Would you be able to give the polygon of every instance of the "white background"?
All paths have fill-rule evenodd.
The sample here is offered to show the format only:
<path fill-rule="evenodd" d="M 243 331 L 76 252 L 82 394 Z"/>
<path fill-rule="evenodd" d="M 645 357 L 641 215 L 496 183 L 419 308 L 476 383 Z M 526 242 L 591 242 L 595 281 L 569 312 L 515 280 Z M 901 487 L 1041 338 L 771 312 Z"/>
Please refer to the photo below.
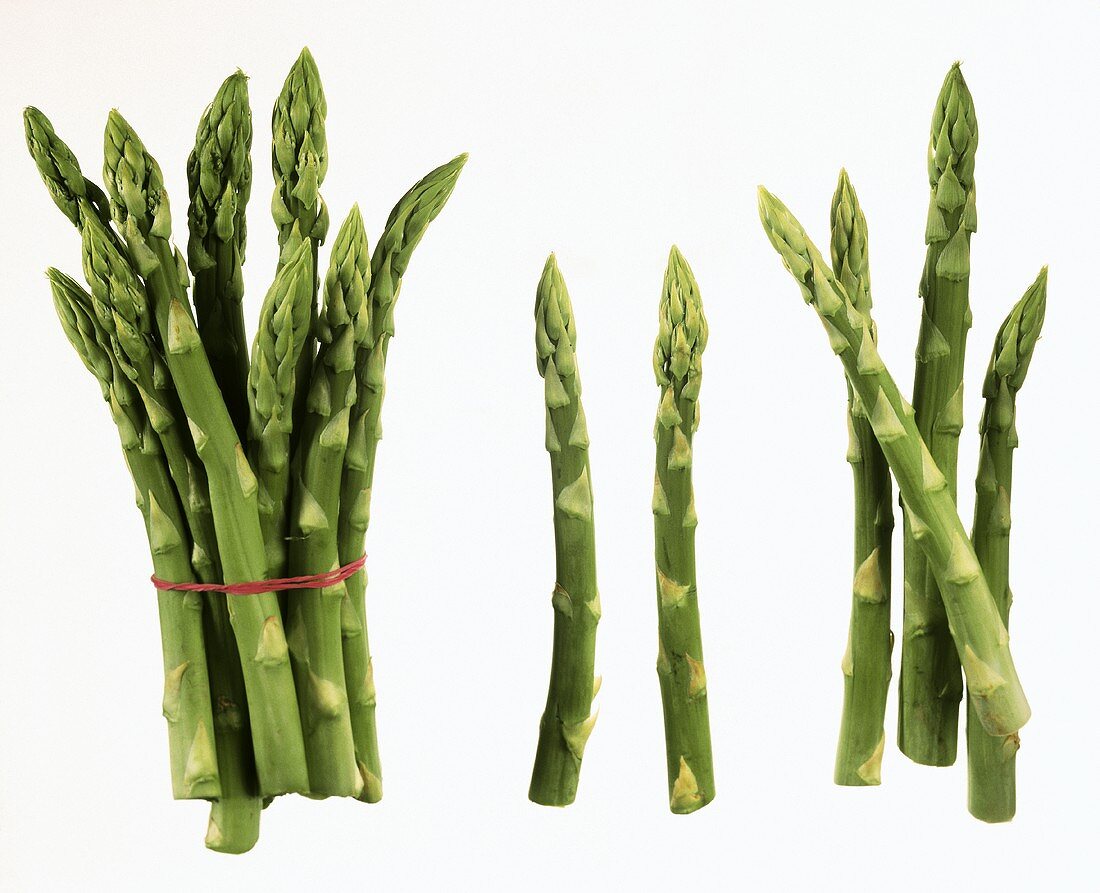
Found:
<path fill-rule="evenodd" d="M 1097 828 L 1096 549 L 1098 108 L 1100 11 L 1089 2 L 815 3 L 141 3 L 3 1 L 0 82 L 3 438 L 0 447 L 5 592 L 0 627 L 0 886 L 7 890 L 548 889 L 1095 889 Z M 199 113 L 236 65 L 248 72 L 256 125 L 254 201 L 250 209 L 247 314 L 253 320 L 275 262 L 267 154 L 269 107 L 303 42 L 315 52 L 329 97 L 330 174 L 323 188 L 336 224 L 358 199 L 373 242 L 398 195 L 427 170 L 464 150 L 471 156 L 451 202 L 416 252 L 399 306 L 369 542 L 370 610 L 386 793 L 381 805 L 283 798 L 265 813 L 260 844 L 243 858 L 204 851 L 205 804 L 171 802 L 160 704 L 160 656 L 149 560 L 114 431 L 93 384 L 58 330 L 42 271 L 50 263 L 79 274 L 78 237 L 50 202 L 23 147 L 19 108 L 40 105 L 96 177 L 105 112 L 120 107 L 165 167 L 180 241 L 186 240 L 184 164 Z M 984 827 L 966 813 L 964 764 L 940 770 L 911 766 L 894 748 L 892 697 L 881 788 L 839 789 L 831 783 L 849 602 L 851 504 L 841 369 L 758 225 L 754 189 L 762 181 L 785 200 L 823 247 L 836 172 L 847 165 L 871 225 L 871 261 L 882 354 L 907 392 L 911 381 L 927 193 L 925 155 L 931 110 L 946 69 L 961 57 L 982 129 L 977 171 L 980 229 L 973 246 L 973 312 L 960 492 L 969 519 L 981 377 L 998 323 L 1045 262 L 1051 264 L 1048 324 L 1021 398 L 1014 510 L 1014 653 L 1034 710 L 1019 759 L 1019 817 L 1010 826 Z M 674 240 L 695 268 L 711 324 L 696 460 L 699 573 L 718 784 L 715 804 L 688 818 L 668 814 L 655 651 L 650 502 L 656 394 L 649 362 L 663 267 Z M 541 387 L 535 368 L 531 311 L 536 282 L 548 250 L 555 249 L 574 298 L 591 440 L 603 617 L 596 660 L 605 680 L 576 805 L 561 811 L 531 806 L 525 797 L 549 667 L 553 547 Z"/>

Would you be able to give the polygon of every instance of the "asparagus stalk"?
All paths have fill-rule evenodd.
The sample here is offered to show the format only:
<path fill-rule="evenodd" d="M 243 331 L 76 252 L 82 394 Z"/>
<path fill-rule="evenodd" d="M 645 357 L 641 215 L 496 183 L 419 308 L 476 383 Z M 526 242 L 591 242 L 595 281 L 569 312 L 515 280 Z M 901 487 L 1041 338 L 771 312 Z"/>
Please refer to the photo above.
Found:
<path fill-rule="evenodd" d="M 390 338 L 394 335 L 394 309 L 408 264 L 428 225 L 438 216 L 451 194 L 468 156 L 463 154 L 427 174 L 402 197 L 390 214 L 382 236 L 372 256 L 368 295 L 370 327 L 365 339 L 356 346 L 356 400 L 352 410 L 341 486 L 338 543 L 340 563 L 347 564 L 362 556 L 369 517 L 377 445 L 382 435 L 380 416 L 385 390 L 385 367 Z M 376 724 L 376 698 L 366 619 L 365 596 L 367 577 L 362 569 L 345 582 L 351 611 L 343 612 L 343 663 L 358 767 L 364 783 L 359 799 L 375 803 L 383 796 Z"/>
<path fill-rule="evenodd" d="M 132 261 L 145 282 L 157 334 L 188 420 L 196 450 L 207 471 L 213 515 L 226 583 L 263 579 L 265 554 L 257 502 L 258 486 L 219 391 L 187 303 L 186 276 L 182 257 L 170 246 L 171 214 L 160 169 L 131 127 L 116 110 L 111 112 L 106 129 L 104 173 L 115 219 L 123 233 Z M 227 600 L 247 690 L 260 792 L 265 795 L 307 790 L 308 784 L 301 728 L 277 598 L 269 593 Z M 114 275 L 137 282 L 128 264 L 108 243 L 100 246 Z"/>
<path fill-rule="evenodd" d="M 308 48 L 304 48 L 288 74 L 273 110 L 272 121 L 272 167 L 276 185 L 272 201 L 272 214 L 279 231 L 280 265 L 289 262 L 300 241 L 307 240 L 311 246 L 311 268 L 310 326 L 296 366 L 296 379 L 304 385 L 294 396 L 293 418 L 302 418 L 316 347 L 313 330 L 317 317 L 318 246 L 325 241 L 329 224 L 328 210 L 318 191 L 327 173 L 328 161 L 325 121 L 327 106 L 317 66 Z"/>
<path fill-rule="evenodd" d="M 566 806 L 575 800 L 584 749 L 597 717 L 590 712 L 598 684 L 594 676 L 595 635 L 602 608 L 596 583 L 593 506 L 588 453 L 589 441 L 581 398 L 581 389 L 575 350 L 576 338 L 571 301 L 553 253 L 547 260 L 537 291 L 535 310 L 537 367 L 545 382 L 546 424 L 546 448 L 550 455 L 553 488 L 556 555 L 556 581 L 552 595 L 554 614 L 553 656 L 547 702 L 542 721 L 528 798 L 541 805 Z"/>
<path fill-rule="evenodd" d="M 324 573 L 339 568 L 338 541 L 341 475 L 348 438 L 350 411 L 355 402 L 355 358 L 357 346 L 369 333 L 369 306 L 366 301 L 370 272 L 370 257 L 362 218 L 356 205 L 336 235 L 325 283 L 324 304 L 317 328 L 319 347 L 306 406 L 307 414 L 299 445 L 300 478 L 295 489 L 291 566 L 295 575 Z M 299 689 L 309 694 L 300 701 L 312 795 L 320 796 L 359 796 L 365 783 L 357 765 L 349 711 L 350 692 L 344 684 L 342 617 L 354 614 L 343 582 L 318 590 L 305 590 L 296 595 L 288 623 L 290 646 Z"/>
<path fill-rule="evenodd" d="M 308 243 L 300 241 L 296 250 L 287 263 L 280 267 L 262 305 L 249 373 L 248 396 L 250 414 L 249 460 L 258 475 L 260 521 L 265 545 L 266 577 L 272 579 L 285 577 L 288 565 L 287 510 L 291 489 L 291 437 L 294 427 L 292 408 L 296 392 L 308 389 L 308 381 L 297 381 L 298 360 L 310 327 L 310 306 L 313 300 L 311 254 Z"/>
<path fill-rule="evenodd" d="M 656 461 L 653 501 L 659 641 L 657 668 L 663 707 L 670 809 L 675 813 L 691 813 L 703 807 L 714 798 L 712 752 L 695 568 L 695 530 L 698 524 L 692 482 L 693 436 L 699 422 L 698 400 L 701 381 L 701 357 L 707 341 L 708 329 L 696 280 L 682 253 L 673 245 L 664 278 L 659 317 L 659 331 L 654 350 L 654 371 L 661 394 L 655 427 Z"/>
<path fill-rule="evenodd" d="M 947 494 L 956 499 L 958 439 L 963 423 L 963 380 L 966 338 L 972 321 L 969 300 L 970 238 L 977 227 L 974 174 L 978 132 L 972 98 L 957 62 L 947 74 L 933 114 L 928 160 L 931 194 L 925 238 L 928 247 L 920 287 L 923 306 L 913 397 L 916 424 L 946 482 Z M 955 762 L 962 683 L 959 660 L 952 643 L 943 599 L 912 529 L 904 528 L 904 611 L 898 735 L 900 749 L 915 762 L 939 767 Z"/>
<path fill-rule="evenodd" d="M 972 535 L 974 546 L 1001 617 L 1007 628 L 1012 599 L 1009 583 L 1009 552 L 1013 455 L 1018 443 L 1016 427 L 1016 396 L 1024 381 L 1045 317 L 1048 275 L 1045 266 L 1003 323 L 997 335 L 983 388 L 985 404 L 980 423 L 981 449 L 976 484 L 975 514 Z M 967 725 L 969 812 L 985 822 L 1007 822 L 1015 815 L 1016 785 L 1015 766 L 1019 735 L 991 736 L 980 726 L 971 695 L 968 699 Z"/>
<path fill-rule="evenodd" d="M 239 70 L 225 80 L 198 123 L 195 145 L 186 163 L 190 201 L 188 216 L 189 229 L 188 264 L 194 278 L 193 298 L 199 333 L 239 438 L 246 438 L 249 415 L 246 391 L 248 360 L 242 302 L 244 291 L 242 270 L 246 238 L 246 206 L 250 192 L 252 176 L 251 157 L 252 125 L 245 74 Z"/>
<path fill-rule="evenodd" d="M 950 629 L 958 651 L 978 720 L 989 733 L 1004 736 L 1017 731 L 1031 715 L 1008 648 L 1008 635 L 945 480 L 915 425 L 913 409 L 906 403 L 878 353 L 870 330 L 871 319 L 858 311 L 801 226 L 781 202 L 761 187 L 759 202 L 761 220 L 771 242 L 798 283 L 806 301 L 815 308 L 859 398 L 859 414 L 867 416 L 900 489 L 910 529 L 923 550 L 942 592 Z"/>
<path fill-rule="evenodd" d="M 849 443 L 847 458 L 852 467 L 854 488 L 854 571 L 848 644 L 842 661 L 844 700 L 834 776 L 836 785 L 879 785 L 885 738 L 884 719 L 891 672 L 890 580 L 893 519 L 890 471 L 868 419 L 858 411 L 856 392 L 847 376 Z M 867 318 L 866 331 L 874 344 L 878 335 L 870 315 L 872 305 L 869 272 L 867 223 L 847 173 L 842 169 L 831 207 L 831 258 L 834 275 L 844 287 L 857 311 Z"/>
<path fill-rule="evenodd" d="M 54 269 L 48 271 L 56 309 L 65 334 L 86 367 L 97 378 L 119 432 L 123 451 L 135 484 L 137 503 L 145 522 L 156 575 L 184 582 L 195 580 L 189 559 L 189 536 L 153 423 L 113 350 L 112 340 L 93 311 L 93 299 L 75 281 Z M 157 592 L 165 677 L 162 710 L 168 725 L 171 774 L 175 799 L 213 798 L 221 795 L 217 756 L 213 739 L 214 724 L 202 622 L 202 599 L 197 593 Z M 142 296 L 135 291 L 119 298 L 136 310 Z"/>

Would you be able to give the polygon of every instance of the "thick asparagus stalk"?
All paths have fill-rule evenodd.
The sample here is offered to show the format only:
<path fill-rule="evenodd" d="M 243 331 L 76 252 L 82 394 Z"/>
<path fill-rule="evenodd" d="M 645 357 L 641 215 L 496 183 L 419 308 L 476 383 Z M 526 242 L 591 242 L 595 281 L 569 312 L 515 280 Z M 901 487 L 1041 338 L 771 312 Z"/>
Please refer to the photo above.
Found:
<path fill-rule="evenodd" d="M 244 290 L 242 270 L 246 238 L 246 207 L 253 177 L 251 159 L 252 125 L 245 74 L 239 70 L 226 79 L 199 121 L 195 144 L 186 164 L 190 199 L 189 213 L 188 263 L 194 278 L 193 298 L 199 332 L 216 380 L 241 441 L 246 437 L 249 414 L 246 390 L 248 359 L 242 304 Z"/>
<path fill-rule="evenodd" d="M 186 274 L 182 257 L 170 246 L 171 216 L 159 166 L 146 150 L 135 132 L 117 111 L 111 111 L 106 129 L 104 174 L 111 200 L 112 213 L 126 240 L 132 262 L 143 277 L 159 341 L 188 420 L 196 450 L 208 474 L 212 509 L 225 581 L 231 583 L 262 579 L 265 571 L 265 554 L 258 509 L 258 486 L 219 391 L 187 303 Z M 276 598 L 271 593 L 227 600 L 247 690 L 260 790 L 265 795 L 307 790 L 308 783 L 300 723 L 285 639 Z M 113 274 L 133 279 L 131 267 L 107 245 L 102 246 Z"/>
<path fill-rule="evenodd" d="M 294 427 L 292 408 L 296 392 L 308 389 L 308 381 L 297 381 L 298 360 L 310 328 L 310 306 L 313 300 L 311 254 L 308 243 L 300 241 L 294 254 L 279 269 L 262 305 L 248 376 L 248 398 L 250 415 L 249 460 L 258 477 L 260 522 L 265 544 L 267 579 L 285 578 L 288 566 L 287 511 L 291 490 L 291 437 Z"/>
<path fill-rule="evenodd" d="M 355 360 L 357 344 L 369 333 L 369 306 L 366 302 L 370 271 L 370 258 L 365 229 L 358 207 L 354 207 L 336 236 L 325 282 L 324 303 L 317 327 L 319 346 L 309 390 L 305 425 L 298 443 L 300 478 L 295 488 L 291 565 L 293 575 L 325 573 L 340 567 L 337 540 L 342 467 L 348 440 L 350 411 L 355 402 Z M 312 794 L 316 796 L 359 796 L 365 784 L 356 762 L 343 661 L 342 617 L 354 614 L 343 582 L 322 589 L 297 592 L 290 609 L 289 640 L 299 690 L 308 694 L 300 700 Z"/>
<path fill-rule="evenodd" d="M 975 514 L 972 535 L 974 546 L 1002 620 L 1008 626 L 1012 597 L 1009 585 L 1009 552 L 1013 455 L 1018 443 L 1016 427 L 1016 394 L 1022 386 L 1045 318 L 1048 273 L 1045 267 L 1007 317 L 999 330 L 983 387 L 984 409 L 980 422 L 981 448 L 976 484 Z M 1006 822 L 1014 817 L 1016 805 L 1015 766 L 1019 735 L 995 736 L 988 734 L 977 719 L 972 696 L 968 698 L 967 734 L 969 810 L 975 817 L 988 822 Z"/>
<path fill-rule="evenodd" d="M 537 291 L 535 310 L 537 367 L 545 382 L 546 424 L 546 448 L 550 455 L 553 488 L 556 559 L 556 581 L 552 595 L 554 614 L 553 656 L 547 703 L 542 720 L 529 794 L 530 800 L 543 805 L 566 806 L 575 800 L 583 752 L 597 717 L 590 712 L 597 685 L 594 675 L 595 635 L 602 608 L 596 583 L 593 507 L 588 454 L 589 440 L 581 398 L 581 388 L 575 350 L 576 338 L 571 302 L 553 253 L 547 260 Z"/>
<path fill-rule="evenodd" d="M 844 678 L 844 700 L 834 779 L 838 785 L 879 785 L 885 738 L 884 719 L 891 672 L 890 581 L 893 518 L 890 471 L 868 419 L 859 412 L 855 389 L 847 378 L 849 442 L 847 458 L 852 467 L 854 487 L 854 574 L 848 644 L 841 664 Z M 867 331 L 873 342 L 878 341 L 874 323 L 870 320 L 871 302 L 867 222 L 846 172 L 842 170 L 831 208 L 831 257 L 834 274 L 844 287 L 857 311 L 868 318 Z"/>
<path fill-rule="evenodd" d="M 913 403 L 917 428 L 945 479 L 947 494 L 956 498 L 958 441 L 963 422 L 963 380 L 966 337 L 972 321 L 969 301 L 970 239 L 977 226 L 974 175 L 978 131 L 972 98 L 956 62 L 945 79 L 933 115 L 928 161 L 931 194 L 925 238 L 928 247 L 919 291 L 924 303 L 917 351 Z M 915 762 L 938 766 L 951 765 L 955 761 L 962 682 L 958 655 L 952 645 L 943 599 L 912 529 L 904 528 L 904 611 L 900 685 L 898 738 L 900 749 Z"/>
<path fill-rule="evenodd" d="M 870 318 L 859 312 L 795 218 L 781 202 L 761 187 L 759 201 L 761 218 L 768 237 L 799 284 L 806 302 L 815 308 L 859 398 L 859 412 L 867 416 L 900 489 L 909 525 L 918 544 L 922 547 L 943 595 L 950 630 L 958 651 L 978 720 L 989 733 L 1004 736 L 1017 731 L 1029 718 L 1030 710 L 1018 679 L 1008 645 L 1009 638 L 945 480 L 916 428 L 912 407 L 906 403 L 878 353 L 870 329 Z"/>
<path fill-rule="evenodd" d="M 310 326 L 296 366 L 296 377 L 299 382 L 309 383 L 316 346 L 313 330 L 317 317 L 318 246 L 325 241 L 329 224 L 328 209 L 318 192 L 328 169 L 327 141 L 325 132 L 326 102 L 317 66 L 308 48 L 304 48 L 288 74 L 273 110 L 272 121 L 272 167 L 276 185 L 272 200 L 272 214 L 279 231 L 280 264 L 288 262 L 302 239 L 311 244 L 311 270 Z M 303 384 L 294 396 L 294 419 L 302 418 L 308 385 Z"/>
<path fill-rule="evenodd" d="M 363 554 L 365 536 L 370 517 L 370 503 L 377 447 L 382 435 L 380 416 L 385 390 L 385 366 L 390 338 L 394 335 L 394 310 L 405 271 L 413 253 L 427 229 L 448 201 L 467 158 L 465 153 L 429 173 L 413 186 L 394 207 L 372 257 L 368 296 L 370 329 L 364 341 L 358 343 L 356 355 L 356 401 L 352 411 L 341 487 L 338 544 L 341 564 L 351 563 Z M 345 679 L 358 765 L 364 784 L 359 799 L 375 803 L 383 796 L 375 714 L 376 699 L 365 609 L 366 571 L 362 569 L 345 582 L 351 611 L 343 612 L 343 654 Z"/>
<path fill-rule="evenodd" d="M 663 707 L 670 808 L 675 813 L 690 813 L 703 807 L 715 797 L 708 706 L 696 583 L 695 530 L 698 524 L 692 482 L 693 436 L 698 425 L 702 354 L 707 342 L 708 329 L 696 280 L 684 257 L 675 246 L 671 250 L 662 290 L 659 331 L 654 350 L 654 370 L 661 394 L 655 427 L 656 459 L 653 502 L 659 641 L 657 668 Z"/>
<path fill-rule="evenodd" d="M 48 271 L 56 309 L 65 334 L 88 370 L 96 377 L 120 434 L 123 451 L 135 484 L 137 504 L 145 520 L 155 573 L 164 578 L 187 582 L 195 580 L 189 559 L 189 533 L 151 418 L 115 354 L 111 338 L 97 318 L 92 299 L 75 281 L 54 269 Z M 168 725 L 171 773 L 174 797 L 181 799 L 213 798 L 221 795 L 217 755 L 214 744 L 214 724 L 202 622 L 202 599 L 197 593 L 157 592 L 165 678 L 162 710 Z M 120 297 L 120 303 L 141 301 L 139 292 Z"/>

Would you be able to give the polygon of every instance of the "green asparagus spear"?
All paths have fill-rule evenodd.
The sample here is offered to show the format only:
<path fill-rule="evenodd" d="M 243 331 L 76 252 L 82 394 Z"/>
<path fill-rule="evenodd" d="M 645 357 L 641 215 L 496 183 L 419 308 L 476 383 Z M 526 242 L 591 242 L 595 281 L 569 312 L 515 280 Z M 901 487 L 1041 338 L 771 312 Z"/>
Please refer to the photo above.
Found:
<path fill-rule="evenodd" d="M 311 280 L 310 327 L 298 360 L 295 377 L 299 382 L 308 383 L 312 369 L 316 345 L 312 331 L 317 319 L 316 295 L 318 270 L 317 257 L 319 245 L 324 242 L 329 226 L 328 210 L 318 191 L 327 173 L 328 161 L 325 122 L 327 106 L 317 66 L 307 47 L 303 49 L 287 77 L 273 110 L 272 121 L 272 167 L 276 185 L 272 201 L 272 213 L 279 230 L 280 264 L 288 262 L 302 239 L 311 244 Z M 293 417 L 298 420 L 303 416 L 307 387 L 304 383 L 295 395 Z"/>
<path fill-rule="evenodd" d="M 310 328 L 310 306 L 313 297 L 311 255 L 308 243 L 300 242 L 298 247 L 287 263 L 280 267 L 262 305 L 249 371 L 248 396 L 250 415 L 249 460 L 258 475 L 260 519 L 265 545 L 267 579 L 278 579 L 288 575 L 287 507 L 291 490 L 291 437 L 294 426 L 292 407 L 296 392 L 308 389 L 308 382 L 296 380 L 299 356 Z"/>
<path fill-rule="evenodd" d="M 171 216 L 160 168 L 119 112 L 111 111 L 106 129 L 104 173 L 114 217 L 126 241 L 131 261 L 144 280 L 158 337 L 188 420 L 196 450 L 208 473 L 212 509 L 226 583 L 264 579 L 265 553 L 258 509 L 258 486 L 219 391 L 187 303 L 185 266 L 181 255 L 170 246 Z M 301 729 L 284 633 L 275 595 L 266 594 L 228 600 L 246 685 L 260 789 L 264 795 L 307 790 L 308 783 Z M 134 277 L 129 265 L 106 243 L 97 249 L 108 257 L 113 276 Z"/>
<path fill-rule="evenodd" d="M 341 564 L 351 563 L 364 553 L 364 540 L 370 516 L 370 503 L 377 445 L 382 435 L 380 416 L 385 390 L 385 367 L 389 342 L 394 333 L 394 308 L 409 261 L 426 230 L 448 201 L 467 158 L 465 153 L 427 174 L 402 197 L 390 214 L 382 236 L 373 253 L 368 294 L 370 330 L 365 340 L 358 345 L 356 356 L 356 401 L 352 411 L 341 487 L 338 543 Z M 343 615 L 343 655 L 346 689 L 352 695 L 349 704 L 358 767 L 364 780 L 360 799 L 375 803 L 383 796 L 375 714 L 376 698 L 366 621 L 365 596 L 367 577 L 362 569 L 346 581 L 349 603 L 354 611 Z"/>
<path fill-rule="evenodd" d="M 53 268 L 48 272 L 57 311 L 65 334 L 90 372 L 97 378 L 119 432 L 124 454 L 135 483 L 137 504 L 145 520 L 155 573 L 162 578 L 187 582 L 195 580 L 189 559 L 189 535 L 152 420 L 115 354 L 111 340 L 93 310 L 93 299 L 76 282 Z M 197 593 L 157 592 L 165 675 L 163 713 L 168 723 L 171 772 L 174 796 L 178 799 L 213 798 L 221 795 L 217 757 L 213 740 L 214 725 L 202 623 L 202 599 Z M 137 290 L 118 295 L 120 305 L 136 309 L 144 297 Z"/>
<path fill-rule="evenodd" d="M 251 159 L 252 125 L 245 74 L 239 70 L 225 80 L 199 122 L 195 144 L 186 164 L 190 199 L 189 213 L 188 263 L 194 278 L 193 298 L 198 328 L 215 377 L 241 441 L 245 440 L 249 416 L 246 390 L 248 359 L 242 304 L 244 290 L 242 270 L 246 239 L 246 207 L 253 177 Z"/>
<path fill-rule="evenodd" d="M 225 852 L 245 852 L 257 842 L 259 825 L 259 800 L 243 678 L 224 594 L 207 593 L 207 609 L 202 615 L 214 720 L 213 724 L 222 795 L 212 804 L 207 846 Z M 145 356 L 146 363 L 127 363 L 128 371 L 142 378 L 138 394 L 153 395 L 146 414 L 157 420 L 158 434 L 192 539 L 191 566 L 202 582 L 220 582 L 222 578 L 206 477 L 188 433 L 174 423 L 183 417 L 175 390 L 159 352 L 154 347 Z M 91 182 L 84 179 L 75 156 L 40 112 L 29 108 L 25 113 L 29 148 L 54 198 L 60 197 L 62 210 L 75 209 L 68 219 L 80 228 L 87 221 L 104 223 L 100 233 L 123 253 L 126 248 L 110 226 L 109 201 Z M 77 193 L 66 187 L 66 181 L 76 183 Z M 97 196 L 95 205 L 89 205 L 88 195 Z M 112 346 L 111 356 L 121 356 Z M 60 178 L 58 171 L 66 171 L 66 178 Z"/>
<path fill-rule="evenodd" d="M 1008 626 L 1012 597 L 1009 585 L 1009 551 L 1013 453 L 1018 444 L 1016 425 L 1016 395 L 1022 386 L 1044 323 L 1047 292 L 1047 271 L 1045 267 L 1007 317 L 999 330 L 983 387 L 985 406 L 980 422 L 981 448 L 976 484 L 975 514 L 972 535 L 974 546 L 1003 622 Z M 1015 761 L 1019 743 L 1019 735 L 995 736 L 988 734 L 977 720 L 972 697 L 968 697 L 967 727 L 969 810 L 973 816 L 987 822 L 1007 822 L 1014 817 L 1016 805 Z"/>
<path fill-rule="evenodd" d="M 340 567 L 337 542 L 341 476 L 348 439 L 350 412 L 355 403 L 355 359 L 357 346 L 369 334 L 369 306 L 366 302 L 370 271 L 370 258 L 364 224 L 356 205 L 336 235 L 325 283 L 323 309 L 318 319 L 317 333 L 319 344 L 306 406 L 307 414 L 299 442 L 299 478 L 294 489 L 295 511 L 292 521 L 291 569 L 294 575 L 325 573 Z M 299 690 L 309 694 L 300 701 L 312 795 L 318 796 L 358 796 L 366 783 L 357 766 L 348 702 L 364 693 L 345 688 L 342 626 L 358 627 L 344 582 L 321 589 L 297 592 L 290 610 L 288 639 Z"/>
<path fill-rule="evenodd" d="M 847 457 L 854 474 L 854 573 L 848 643 L 842 663 L 844 679 L 844 701 L 834 777 L 836 784 L 858 786 L 879 784 L 885 739 L 884 719 L 891 672 L 892 634 L 890 630 L 890 579 L 893 520 L 890 471 L 868 419 L 858 414 L 856 392 L 847 378 L 849 441 Z M 834 274 L 844 287 L 857 311 L 868 318 L 867 330 L 873 342 L 878 340 L 874 324 L 870 319 L 871 299 L 868 253 L 868 232 L 865 218 L 846 172 L 842 170 L 831 208 L 831 257 Z"/>
<path fill-rule="evenodd" d="M 972 98 L 957 62 L 945 78 L 933 115 L 928 160 L 931 195 L 925 237 L 928 248 L 919 291 L 924 303 L 918 346 L 913 399 L 917 428 L 945 479 L 948 495 L 956 498 L 958 441 L 963 422 L 963 379 L 966 337 L 972 321 L 969 301 L 970 239 L 977 226 L 974 175 L 978 131 Z M 952 645 L 943 599 L 912 530 L 904 528 L 904 613 L 900 684 L 898 739 L 900 749 L 915 762 L 938 766 L 951 765 L 955 761 L 962 682 L 958 655 Z"/>
<path fill-rule="evenodd" d="M 657 446 L 653 501 L 659 641 L 657 668 L 663 706 L 670 809 L 675 813 L 690 813 L 703 807 L 714 798 L 712 751 L 696 582 L 695 549 L 696 514 L 692 481 L 692 441 L 699 422 L 699 392 L 701 381 L 701 357 L 707 341 L 708 329 L 696 280 L 681 252 L 673 245 L 665 274 L 659 314 L 659 331 L 654 350 L 654 370 L 661 395 L 654 432 Z"/>
<path fill-rule="evenodd" d="M 575 800 L 583 752 L 597 717 L 590 712 L 598 684 L 594 676 L 595 635 L 602 608 L 596 583 L 593 507 L 588 454 L 589 440 L 581 398 L 581 388 L 575 350 L 576 336 L 571 302 L 553 253 L 547 260 L 537 291 L 535 310 L 537 367 L 545 382 L 546 424 L 546 448 L 550 455 L 553 488 L 556 555 L 556 581 L 552 595 L 554 614 L 553 656 L 547 702 L 542 721 L 528 798 L 541 805 L 566 806 Z"/>
<path fill-rule="evenodd" d="M 869 325 L 871 319 L 858 311 L 796 219 L 780 201 L 760 187 L 760 216 L 768 237 L 799 284 L 806 302 L 815 308 L 858 396 L 858 412 L 869 420 L 900 489 L 910 529 L 921 546 L 943 594 L 950 629 L 958 651 L 978 720 L 990 734 L 1005 736 L 1017 731 L 1029 718 L 1030 710 L 1018 679 L 1008 645 L 1008 635 L 943 476 L 916 427 L 912 407 L 906 403 L 878 353 Z"/>
<path fill-rule="evenodd" d="M 52 199 L 73 225 L 80 229 L 86 217 L 94 217 L 110 228 L 110 209 L 107 197 L 97 185 L 83 176 L 78 161 L 68 146 L 58 138 L 50 121 L 42 112 L 32 106 L 24 109 L 24 127 L 27 146 Z M 117 247 L 123 247 L 113 232 L 111 236 Z"/>

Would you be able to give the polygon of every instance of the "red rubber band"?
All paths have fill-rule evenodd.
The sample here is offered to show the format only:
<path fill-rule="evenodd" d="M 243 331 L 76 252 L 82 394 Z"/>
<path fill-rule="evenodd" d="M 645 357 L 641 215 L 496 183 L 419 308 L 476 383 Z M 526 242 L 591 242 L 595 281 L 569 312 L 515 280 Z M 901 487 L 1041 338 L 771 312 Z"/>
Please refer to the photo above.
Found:
<path fill-rule="evenodd" d="M 164 591 L 208 592 L 218 592 L 230 595 L 250 595 L 289 590 L 318 589 L 337 584 L 349 578 L 365 566 L 366 554 L 350 563 L 326 573 L 230 584 L 198 583 L 174 583 L 152 575 L 151 580 L 156 589 Z"/>

